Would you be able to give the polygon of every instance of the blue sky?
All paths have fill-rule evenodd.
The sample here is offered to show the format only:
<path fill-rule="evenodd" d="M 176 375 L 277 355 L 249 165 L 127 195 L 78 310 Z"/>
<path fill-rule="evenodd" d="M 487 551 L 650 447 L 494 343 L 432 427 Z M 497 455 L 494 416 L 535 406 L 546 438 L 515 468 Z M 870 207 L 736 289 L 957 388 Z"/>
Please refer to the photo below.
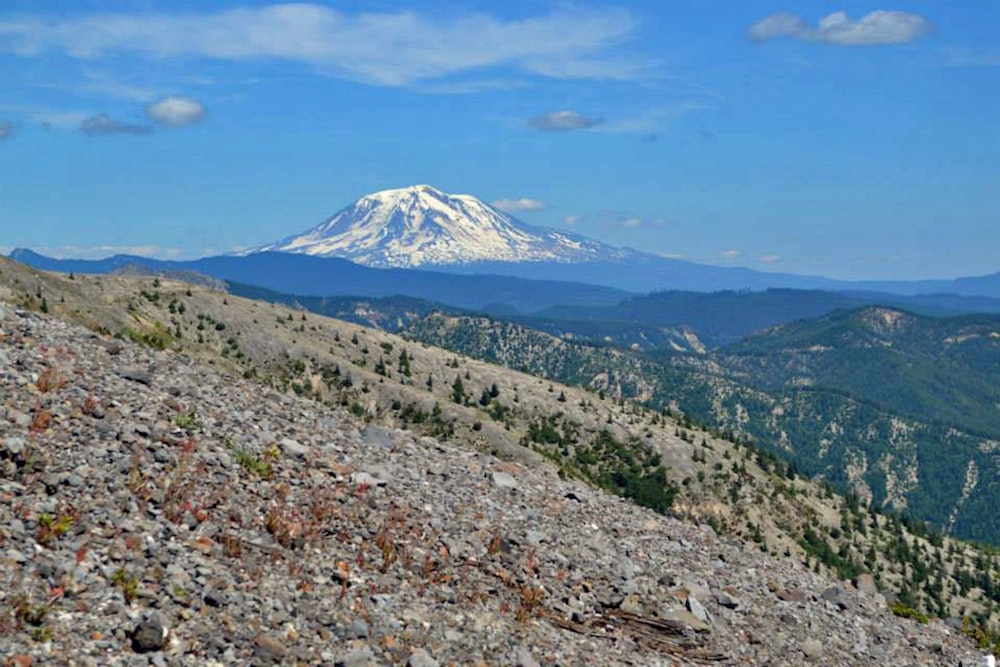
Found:
<path fill-rule="evenodd" d="M 0 250 L 23 245 L 63 256 L 102 256 L 123 250 L 173 258 L 199 256 L 264 243 L 311 227 L 366 192 L 424 182 L 498 203 L 530 223 L 575 230 L 606 242 L 701 262 L 847 278 L 951 277 L 1000 271 L 1000 196 L 1000 6 L 995 2 L 776 2 L 768 0 L 604 3 L 343 1 L 290 4 L 127 0 L 5 1 L 0 8 Z"/>

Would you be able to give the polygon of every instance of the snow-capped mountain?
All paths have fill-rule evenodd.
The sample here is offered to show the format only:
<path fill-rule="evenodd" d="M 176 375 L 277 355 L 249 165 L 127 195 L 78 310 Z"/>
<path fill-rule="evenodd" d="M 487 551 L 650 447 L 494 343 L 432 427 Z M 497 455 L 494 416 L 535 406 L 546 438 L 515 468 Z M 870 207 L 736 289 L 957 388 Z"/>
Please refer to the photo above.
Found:
<path fill-rule="evenodd" d="M 340 257 L 373 267 L 413 267 L 425 265 L 450 265 L 480 262 L 546 262 L 569 263 L 622 259 L 629 252 L 576 235 L 528 225 L 470 195 L 451 195 L 427 185 L 381 191 L 366 195 L 325 222 L 301 234 L 288 237 L 272 244 L 255 248 L 249 252 L 281 251 L 328 257 Z"/>

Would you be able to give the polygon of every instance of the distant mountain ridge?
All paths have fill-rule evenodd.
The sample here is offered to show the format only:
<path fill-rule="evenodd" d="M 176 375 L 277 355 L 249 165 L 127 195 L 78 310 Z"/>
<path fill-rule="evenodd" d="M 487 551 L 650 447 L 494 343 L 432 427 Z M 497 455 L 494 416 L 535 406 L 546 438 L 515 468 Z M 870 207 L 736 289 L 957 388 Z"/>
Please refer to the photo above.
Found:
<path fill-rule="evenodd" d="M 1000 273 L 952 280 L 892 281 L 846 281 L 814 276 L 757 271 L 743 267 L 707 265 L 611 245 L 567 231 L 529 225 L 469 194 L 449 194 L 429 185 L 417 185 L 367 194 L 315 227 L 241 253 L 278 252 L 347 259 L 366 266 L 384 268 L 427 268 L 466 275 L 487 274 L 533 279 L 595 284 L 638 293 L 670 290 L 713 291 L 775 288 L 871 291 L 909 295 L 943 293 L 1000 298 Z"/>
<path fill-rule="evenodd" d="M 520 262 L 554 262 L 558 263 L 624 259 L 635 252 L 620 249 L 577 235 L 528 225 L 470 195 L 445 193 L 427 184 L 387 190 L 366 195 L 314 228 L 247 252 L 291 252 L 323 257 L 340 257 L 368 266 L 406 268 L 487 261 Z"/>
<path fill-rule="evenodd" d="M 332 262 L 351 262 L 354 266 L 387 270 L 417 269 L 466 276 L 474 282 L 488 274 L 495 285 L 505 285 L 504 278 L 590 285 L 631 293 L 674 291 L 706 292 L 784 289 L 887 293 L 908 296 L 943 294 L 1000 299 L 1000 273 L 949 280 L 891 281 L 846 281 L 817 276 L 764 272 L 743 267 L 703 264 L 610 245 L 569 231 L 529 225 L 468 194 L 452 195 L 425 184 L 367 194 L 316 227 L 229 257 L 255 268 L 235 276 L 202 271 L 218 278 L 243 282 L 289 293 L 315 295 L 385 296 L 403 294 L 468 308 L 480 307 L 484 301 L 449 301 L 447 282 L 461 282 L 441 277 L 440 288 L 419 293 L 408 291 L 411 281 L 424 286 L 424 277 L 367 273 L 366 279 L 380 285 L 395 280 L 396 289 L 346 292 L 335 285 L 349 270 Z M 9 256 L 46 270 L 67 270 L 32 252 L 18 249 Z M 118 255 L 88 266 L 101 266 L 103 272 L 132 262 L 151 266 L 159 260 Z M 211 257 L 177 264 L 188 270 L 194 264 L 235 271 L 238 264 Z M 562 304 L 547 298 L 545 289 L 528 288 L 544 298 L 529 298 L 529 309 Z M 320 259 L 328 260 L 326 276 L 316 268 Z M 303 258 L 299 262 L 277 259 L 281 255 Z M 496 299 L 496 305 L 511 305 L 510 300 Z M 264 263 L 253 258 L 266 255 Z"/>
<path fill-rule="evenodd" d="M 243 256 L 221 256 L 182 261 L 162 260 L 125 255 L 119 255 L 99 260 L 52 259 L 26 249 L 17 249 L 9 255 L 11 259 L 45 271 L 105 274 L 135 265 L 168 272 L 192 271 L 230 282 L 242 283 L 292 295 L 317 297 L 338 296 L 367 297 L 409 296 L 466 309 L 481 310 L 488 306 L 501 305 L 522 312 L 531 312 L 555 305 L 572 304 L 583 306 L 612 305 L 629 295 L 623 291 L 598 285 L 525 279 L 505 276 L 477 275 L 458 278 L 450 273 L 402 268 L 380 269 L 359 265 L 346 259 L 277 252 L 261 252 Z"/>

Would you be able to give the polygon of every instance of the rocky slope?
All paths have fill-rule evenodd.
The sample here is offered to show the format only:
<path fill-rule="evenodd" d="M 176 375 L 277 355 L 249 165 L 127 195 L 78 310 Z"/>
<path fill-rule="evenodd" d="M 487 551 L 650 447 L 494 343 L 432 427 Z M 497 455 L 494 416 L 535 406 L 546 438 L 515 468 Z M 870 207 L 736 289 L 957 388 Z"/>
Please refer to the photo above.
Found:
<path fill-rule="evenodd" d="M 926 624 L 893 617 L 865 577 L 855 587 L 823 577 L 790 558 L 776 558 L 696 524 L 653 513 L 576 481 L 561 479 L 547 466 L 505 462 L 466 446 L 359 423 L 342 410 L 207 369 L 174 352 L 124 343 L 50 317 L 0 306 L 0 495 L 0 629 L 3 651 L 12 664 L 409 664 L 646 664 L 973 664 L 981 658 L 968 639 L 937 620 Z"/>
<path fill-rule="evenodd" d="M 997 487 L 996 435 L 976 417 L 993 409 L 995 391 L 990 370 L 996 363 L 993 316 L 979 316 L 989 323 L 959 344 L 943 335 L 940 345 L 952 358 L 909 350 L 884 339 L 859 351 L 816 344 L 755 355 L 723 351 L 700 354 L 661 353 L 640 355 L 612 348 L 573 344 L 566 335 L 558 338 L 518 325 L 477 317 L 434 314 L 413 323 L 405 334 L 415 339 L 569 383 L 588 385 L 614 396 L 642 401 L 658 408 L 669 406 L 686 414 L 696 422 L 756 443 L 761 447 L 794 462 L 801 472 L 824 479 L 842 492 L 850 492 L 880 510 L 908 513 L 956 537 L 993 544 L 1000 542 L 1000 523 L 994 510 Z M 764 344 L 771 338 L 763 334 L 740 345 Z M 970 348 L 989 345 L 992 350 L 970 353 Z M 967 354 L 960 365 L 954 360 L 955 354 Z M 808 327 L 812 321 L 789 326 Z"/>

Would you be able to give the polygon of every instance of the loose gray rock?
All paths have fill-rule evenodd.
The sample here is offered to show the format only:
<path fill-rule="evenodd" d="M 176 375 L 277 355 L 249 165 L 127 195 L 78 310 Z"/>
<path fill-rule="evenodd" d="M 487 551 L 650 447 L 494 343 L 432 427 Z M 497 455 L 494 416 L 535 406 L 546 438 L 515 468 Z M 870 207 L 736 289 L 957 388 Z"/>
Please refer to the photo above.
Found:
<path fill-rule="evenodd" d="M 259 665 L 276 665 L 281 663 L 287 654 L 287 650 L 283 642 L 275 636 L 266 634 L 261 634 L 254 638 L 254 664 Z"/>
<path fill-rule="evenodd" d="M 710 618 L 708 613 L 703 606 L 694 595 L 689 594 L 686 601 L 686 605 L 689 612 L 696 618 L 704 623 L 710 623 Z"/>
<path fill-rule="evenodd" d="M 342 657 L 336 659 L 335 663 L 336 667 L 366 667 L 374 662 L 375 656 L 374 651 L 368 646 L 363 646 L 362 648 L 350 651 Z"/>
<path fill-rule="evenodd" d="M 741 601 L 726 590 L 720 590 L 715 592 L 715 598 L 718 604 L 729 609 L 738 609 L 741 605 Z"/>
<path fill-rule="evenodd" d="M 815 659 L 821 657 L 823 654 L 823 644 L 819 640 L 810 638 L 803 642 L 801 646 L 802 653 L 809 659 Z"/>
<path fill-rule="evenodd" d="M 873 576 L 868 573 L 863 573 L 854 580 L 854 584 L 857 590 L 868 595 L 875 595 L 879 593 L 878 589 Z"/>
<path fill-rule="evenodd" d="M 283 454 L 294 458 L 303 459 L 306 457 L 309 451 L 309 447 L 301 444 L 295 440 L 290 438 L 285 438 L 280 441 L 279 446 Z"/>
<path fill-rule="evenodd" d="M 515 478 L 510 473 L 494 471 L 491 474 L 492 483 L 499 488 L 512 489 L 517 488 L 518 484 Z"/>
<path fill-rule="evenodd" d="M 159 612 L 150 612 L 135 627 L 131 634 L 131 643 L 133 650 L 139 653 L 144 653 L 162 650 L 167 639 L 168 631 Z"/>
<path fill-rule="evenodd" d="M 539 663 L 534 658 L 529 650 L 522 646 L 517 649 L 515 660 L 515 667 L 539 667 Z"/>
<path fill-rule="evenodd" d="M 131 367 L 127 368 L 122 368 L 119 372 L 120 377 L 147 386 L 151 386 L 152 382 L 152 373 L 142 368 L 136 367 Z"/>
<path fill-rule="evenodd" d="M 828 588 L 822 593 L 821 598 L 826 601 L 836 605 L 840 610 L 846 610 L 850 605 L 845 589 L 841 585 L 837 585 Z"/>
<path fill-rule="evenodd" d="M 0 447 L 7 456 L 11 458 L 20 458 L 24 451 L 26 446 L 26 442 L 25 439 L 18 437 L 8 437 L 0 445 Z"/>
<path fill-rule="evenodd" d="M 431 657 L 429 653 L 423 649 L 416 649 L 410 656 L 406 666 L 411 667 L 439 667 L 439 662 Z"/>
<path fill-rule="evenodd" d="M 360 431 L 360 437 L 365 444 L 384 449 L 391 450 L 394 446 L 391 436 L 387 430 L 376 425 L 369 424 Z"/>
<path fill-rule="evenodd" d="M 360 472 L 352 473 L 349 478 L 352 485 L 358 486 L 377 487 L 383 487 L 387 486 L 388 482 L 367 472 Z"/>

